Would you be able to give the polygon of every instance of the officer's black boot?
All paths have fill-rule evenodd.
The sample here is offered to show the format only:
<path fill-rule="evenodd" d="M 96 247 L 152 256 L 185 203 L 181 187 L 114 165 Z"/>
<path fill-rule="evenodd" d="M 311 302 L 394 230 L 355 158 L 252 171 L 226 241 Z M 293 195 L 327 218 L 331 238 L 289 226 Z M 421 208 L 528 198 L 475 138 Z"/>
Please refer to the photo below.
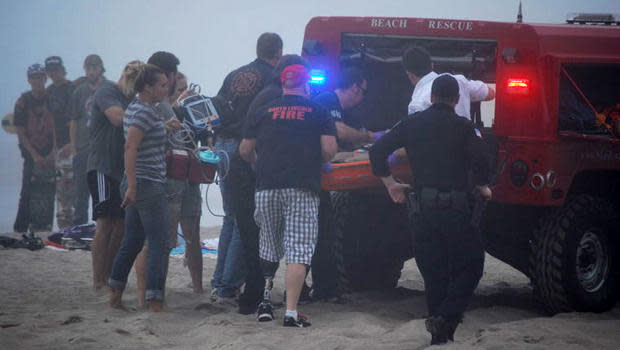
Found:
<path fill-rule="evenodd" d="M 454 335 L 459 323 L 461 322 L 460 319 L 456 319 L 452 320 L 449 320 L 447 323 L 447 339 L 450 341 L 454 341 Z"/>
<path fill-rule="evenodd" d="M 447 343 L 448 339 L 448 332 L 447 323 L 442 316 L 431 316 L 425 321 L 426 328 L 431 334 L 432 338 L 431 339 L 431 345 L 436 345 L 443 344 Z"/>

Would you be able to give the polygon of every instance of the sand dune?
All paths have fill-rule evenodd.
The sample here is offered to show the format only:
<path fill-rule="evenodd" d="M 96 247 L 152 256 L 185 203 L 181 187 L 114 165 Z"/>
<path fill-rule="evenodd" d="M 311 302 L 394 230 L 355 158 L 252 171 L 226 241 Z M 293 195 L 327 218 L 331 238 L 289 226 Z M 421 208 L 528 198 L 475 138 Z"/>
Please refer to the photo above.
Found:
<path fill-rule="evenodd" d="M 427 349 L 430 338 L 424 327 L 425 307 L 422 282 L 414 260 L 407 262 L 398 288 L 388 292 L 368 292 L 348 295 L 349 303 L 342 305 L 319 303 L 301 306 L 300 311 L 309 316 L 314 325 L 308 329 L 290 329 L 281 327 L 282 308 L 276 309 L 276 322 L 257 323 L 253 315 L 238 315 L 233 307 L 210 303 L 208 294 L 196 295 L 189 289 L 190 277 L 180 258 L 172 259 L 168 295 L 169 313 L 153 314 L 142 311 L 124 312 L 107 308 L 105 293 L 95 294 L 91 289 L 91 253 L 84 251 L 59 252 L 46 249 L 34 252 L 22 249 L 12 250 L 0 248 L 0 349 L 280 349 Z M 546 317 L 537 311 L 527 279 L 515 270 L 487 255 L 484 276 L 462 324 L 456 334 L 456 342 L 442 348 L 453 349 L 618 349 L 620 345 L 620 308 L 601 314 L 561 314 L 554 317 Z M 135 306 L 135 278 L 131 276 L 125 299 L 126 305 Z M 204 275 L 206 287 L 215 266 L 214 258 L 205 258 Z M 281 300 L 283 284 L 282 270 L 276 279 L 275 298 Z M 202 238 L 213 237 L 218 231 L 212 229 L 204 232 Z"/>

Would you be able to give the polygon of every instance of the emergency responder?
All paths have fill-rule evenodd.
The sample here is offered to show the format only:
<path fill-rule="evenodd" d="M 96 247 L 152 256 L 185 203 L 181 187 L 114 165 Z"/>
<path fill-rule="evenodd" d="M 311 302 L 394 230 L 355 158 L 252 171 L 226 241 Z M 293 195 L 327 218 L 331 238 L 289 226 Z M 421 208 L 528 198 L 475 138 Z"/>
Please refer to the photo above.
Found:
<path fill-rule="evenodd" d="M 252 102 L 248 110 L 247 115 L 250 116 L 254 114 L 258 109 L 282 96 L 282 84 L 280 80 L 280 75 L 285 68 L 291 65 L 300 64 L 310 70 L 310 64 L 306 59 L 298 55 L 292 54 L 288 54 L 281 57 L 274 68 L 272 76 L 272 81 L 265 87 L 259 93 Z M 298 304 L 306 304 L 312 301 L 310 297 L 310 287 L 304 283 L 299 299 Z M 286 290 L 284 294 L 286 298 Z"/>
<path fill-rule="evenodd" d="M 402 60 L 407 75 L 411 83 L 415 85 L 411 100 L 408 106 L 408 113 L 411 114 L 425 110 L 432 104 L 430 99 L 431 95 L 431 87 L 433 82 L 439 75 L 431 69 L 433 68 L 431 57 L 425 49 L 420 47 L 413 47 L 406 50 L 403 55 Z M 460 98 L 455 107 L 456 114 L 471 120 L 470 111 L 470 102 L 489 101 L 495 99 L 495 90 L 483 82 L 475 80 L 469 80 L 462 75 L 452 75 L 458 82 Z"/>
<path fill-rule="evenodd" d="M 386 132 L 382 131 L 376 132 L 367 131 L 361 128 L 361 124 L 349 111 L 362 102 L 368 88 L 366 79 L 362 70 L 356 67 L 349 67 L 341 70 L 335 91 L 323 91 L 312 100 L 326 108 L 334 121 L 337 131 L 338 147 L 340 151 L 351 151 L 360 145 L 372 143 Z M 313 257 L 311 266 L 312 272 L 312 300 L 319 300 L 340 303 L 345 301 L 340 297 L 341 292 L 338 285 L 338 276 L 333 248 L 331 205 L 330 195 L 328 191 L 321 191 L 320 196 L 319 221 L 319 237 L 315 253 Z M 327 162 L 322 169 L 325 173 L 331 171 L 331 165 Z"/>
<path fill-rule="evenodd" d="M 278 263 L 282 257 L 286 256 L 287 267 L 286 276 L 286 312 L 283 322 L 284 327 L 307 327 L 311 324 L 297 312 L 297 305 L 308 266 L 313 254 L 318 234 L 318 216 L 321 164 L 331 160 L 337 151 L 335 123 L 321 106 L 307 99 L 309 92 L 309 71 L 302 65 L 298 64 L 285 67 L 281 74 L 283 96 L 259 108 L 254 114 L 249 116 L 245 125 L 244 136 L 239 148 L 240 155 L 247 161 L 256 165 L 257 180 L 256 191 L 256 211 L 254 215 L 260 227 L 260 255 L 262 268 L 266 281 L 264 302 L 258 307 L 258 321 L 271 321 L 273 317 L 273 308 L 270 302 L 270 292 Z"/>
<path fill-rule="evenodd" d="M 480 134 L 468 120 L 456 114 L 454 108 L 459 99 L 459 86 L 455 78 L 449 75 L 443 75 L 434 80 L 431 92 L 432 106 L 426 110 L 415 114 L 394 126 L 391 130 L 378 140 L 370 150 L 370 157 L 373 173 L 381 178 L 394 202 L 403 203 L 408 196 L 416 261 L 424 279 L 429 316 L 425 324 L 432 337 L 431 344 L 441 344 L 453 339 L 454 332 L 461 318 L 482 274 L 484 261 L 484 251 L 478 231 L 471 223 L 472 212 L 469 197 L 474 190 L 487 199 L 491 198 L 491 191 L 488 186 L 489 168 Z M 412 185 L 397 182 L 391 175 L 386 160 L 393 151 L 402 147 L 406 149 L 414 180 Z"/>
<path fill-rule="evenodd" d="M 339 150 L 344 151 L 351 151 L 357 146 L 374 142 L 384 132 L 374 133 L 363 129 L 360 122 L 349 112 L 354 107 L 360 104 L 363 100 L 366 94 L 368 88 L 366 79 L 361 69 L 355 67 L 343 68 L 340 73 L 335 91 L 323 91 L 312 100 L 327 108 L 335 122 L 338 133 Z"/>

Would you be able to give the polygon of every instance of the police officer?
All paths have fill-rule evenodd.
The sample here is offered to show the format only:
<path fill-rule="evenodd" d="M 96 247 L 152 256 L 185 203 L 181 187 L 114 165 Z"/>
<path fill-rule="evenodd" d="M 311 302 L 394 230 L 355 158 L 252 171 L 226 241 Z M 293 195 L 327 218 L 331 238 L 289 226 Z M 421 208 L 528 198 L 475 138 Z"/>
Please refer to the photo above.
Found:
<path fill-rule="evenodd" d="M 459 99 L 459 85 L 452 76 L 442 75 L 433 82 L 431 93 L 432 105 L 427 110 L 411 115 L 378 140 L 370 150 L 370 157 L 373 173 L 381 178 L 394 202 L 403 203 L 408 196 L 413 231 L 416 260 L 425 282 L 427 304 L 429 316 L 426 322 L 427 330 L 432 334 L 431 344 L 441 344 L 453 339 L 453 334 L 482 275 L 484 260 L 484 251 L 478 231 L 471 223 L 472 212 L 469 200 L 472 188 L 488 200 L 492 196 L 488 186 L 489 168 L 480 134 L 467 119 L 456 114 L 454 108 Z M 399 183 L 391 175 L 386 160 L 393 151 L 404 146 L 412 168 L 414 180 L 412 185 Z"/>

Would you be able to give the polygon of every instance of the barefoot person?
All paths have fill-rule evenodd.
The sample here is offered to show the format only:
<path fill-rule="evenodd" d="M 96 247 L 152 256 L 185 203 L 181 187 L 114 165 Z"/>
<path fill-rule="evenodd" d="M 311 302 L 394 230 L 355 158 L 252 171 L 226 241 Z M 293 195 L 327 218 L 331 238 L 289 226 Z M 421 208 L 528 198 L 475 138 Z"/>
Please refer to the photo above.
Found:
<path fill-rule="evenodd" d="M 90 102 L 91 119 L 89 127 L 90 151 L 87 164 L 87 179 L 93 205 L 93 219 L 96 223 L 96 231 L 91 250 L 92 256 L 94 289 L 98 290 L 105 286 L 111 272 L 112 262 L 118 251 L 124 233 L 124 212 L 121 207 L 120 183 L 124 169 L 123 156 L 124 140 L 122 126 L 125 109 L 134 96 L 133 86 L 139 61 L 132 61 L 125 68 L 117 84 L 106 79 L 94 93 Z"/>
<path fill-rule="evenodd" d="M 202 293 L 202 256 L 199 231 L 200 227 L 201 207 L 202 202 L 199 184 L 192 184 L 185 180 L 169 178 L 166 181 L 166 194 L 169 206 L 170 229 L 166 239 L 164 258 L 164 291 L 166 283 L 170 251 L 177 246 L 178 227 L 180 222 L 182 231 L 186 244 L 186 251 L 187 263 L 191 278 L 193 288 L 196 293 Z M 169 96 L 155 105 L 154 109 L 164 119 L 168 133 L 174 133 L 181 125 L 171 105 L 177 82 L 177 66 L 181 63 L 173 53 L 158 51 L 149 58 L 148 63 L 156 66 L 164 71 L 168 82 Z M 146 286 L 146 260 L 148 253 L 148 242 L 136 259 L 136 269 L 138 280 L 138 306 L 143 308 Z M 175 146 L 168 142 L 166 148 L 174 150 Z"/>
<path fill-rule="evenodd" d="M 164 71 L 153 65 L 147 64 L 140 67 L 135 84 L 135 88 L 139 95 L 128 107 L 123 122 L 125 138 L 125 175 L 122 188 L 124 195 L 122 206 L 126 208 L 125 233 L 121 248 L 115 259 L 109 283 L 110 287 L 110 307 L 122 308 L 122 295 L 126 285 L 128 275 L 138 253 L 142 250 L 146 238 L 149 243 L 146 268 L 147 274 L 145 297 L 149 311 L 158 312 L 163 311 L 164 293 L 164 256 L 165 244 L 169 228 L 169 212 L 165 189 L 166 177 L 165 149 L 166 139 L 165 121 L 153 106 L 168 96 L 169 88 Z"/>

